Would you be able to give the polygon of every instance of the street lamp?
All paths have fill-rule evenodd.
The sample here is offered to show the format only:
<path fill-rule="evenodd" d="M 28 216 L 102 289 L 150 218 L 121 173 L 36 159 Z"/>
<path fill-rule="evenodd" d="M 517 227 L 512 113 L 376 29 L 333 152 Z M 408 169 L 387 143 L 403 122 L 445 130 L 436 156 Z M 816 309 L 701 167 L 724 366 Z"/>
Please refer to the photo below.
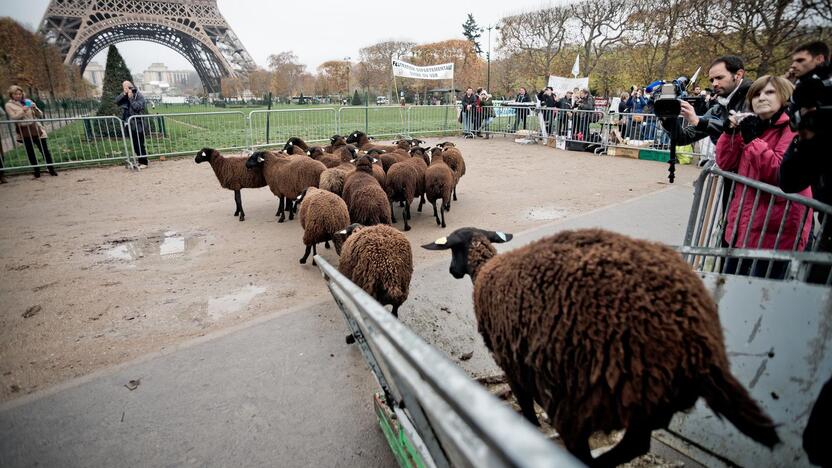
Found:
<path fill-rule="evenodd" d="M 491 88 L 490 83 L 490 64 L 491 58 L 490 60 L 491 44 L 491 30 L 493 29 L 498 30 L 502 29 L 496 25 L 489 25 L 485 28 L 488 32 L 488 41 L 487 62 L 487 84 L 486 88 L 490 93 Z"/>
<path fill-rule="evenodd" d="M 346 93 L 349 100 L 349 86 L 350 82 L 351 60 L 351 56 L 347 56 L 342 59 L 347 63 L 347 74 Z"/>

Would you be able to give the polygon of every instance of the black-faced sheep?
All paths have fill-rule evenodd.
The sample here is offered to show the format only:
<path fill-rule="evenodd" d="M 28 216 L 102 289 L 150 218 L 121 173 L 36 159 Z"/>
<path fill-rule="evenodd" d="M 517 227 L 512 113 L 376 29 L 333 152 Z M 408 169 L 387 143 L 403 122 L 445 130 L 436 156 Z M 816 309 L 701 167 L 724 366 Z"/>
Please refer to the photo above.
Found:
<path fill-rule="evenodd" d="M 411 278 L 413 271 L 412 251 L 409 241 L 401 232 L 389 226 L 381 225 L 365 227 L 359 224 L 352 224 L 344 230 L 334 235 L 335 248 L 340 255 L 339 271 L 383 305 L 392 305 L 392 314 L 398 318 L 398 310 L 408 297 Z"/>
<path fill-rule="evenodd" d="M 345 137 L 336 134 L 330 137 L 330 144 L 324 147 L 325 152 L 331 153 L 335 153 L 339 149 L 347 144 Z"/>
<path fill-rule="evenodd" d="M 305 248 L 305 252 L 299 262 L 304 265 L 311 252 L 317 256 L 316 245 L 323 241 L 328 248 L 328 241 L 333 240 L 333 234 L 346 228 L 350 223 L 348 210 L 344 201 L 338 196 L 330 192 L 312 187 L 308 187 L 296 200 L 300 203 L 299 216 L 301 225 L 304 230 L 303 241 Z"/>
<path fill-rule="evenodd" d="M 216 149 L 204 148 L 195 156 L 195 163 L 209 162 L 221 186 L 226 189 L 233 190 L 236 208 L 233 216 L 239 216 L 239 221 L 244 221 L 245 215 L 242 206 L 240 189 L 245 188 L 259 188 L 267 185 L 261 169 L 257 168 L 251 169 L 247 168 L 247 158 L 241 157 L 223 157 Z"/>
<path fill-rule="evenodd" d="M 366 133 L 356 130 L 349 135 L 346 139 L 346 143 L 356 145 L 360 150 L 367 151 L 371 149 L 376 149 L 383 150 L 387 152 L 391 152 L 397 149 L 397 146 L 393 145 L 381 145 L 372 142 Z"/>
<path fill-rule="evenodd" d="M 307 155 L 313 159 L 321 162 L 328 168 L 338 167 L 342 164 L 342 160 L 340 155 L 331 154 L 324 151 L 323 147 L 317 146 L 313 146 L 307 151 Z"/>
<path fill-rule="evenodd" d="M 442 149 L 437 147 L 431 151 L 431 164 L 427 169 L 425 175 L 425 197 L 432 206 L 434 214 L 437 224 L 444 228 L 446 227 L 445 218 L 445 212 L 450 211 L 451 198 L 455 182 L 453 172 L 447 164 L 442 156 Z M 442 199 L 442 203 L 437 211 L 436 203 L 438 199 Z"/>
<path fill-rule="evenodd" d="M 408 231 L 412 228 L 407 221 L 411 218 L 410 211 L 410 205 L 412 201 L 418 194 L 419 188 L 424 186 L 424 179 L 420 175 L 418 169 L 412 165 L 404 162 L 393 164 L 387 174 L 387 178 L 385 186 L 385 191 L 392 207 L 395 201 L 403 204 L 402 217 L 404 224 L 404 231 Z M 396 223 L 395 215 L 391 212 L 391 222 Z"/>
<path fill-rule="evenodd" d="M 459 183 L 460 179 L 465 175 L 466 169 L 465 163 L 461 151 L 451 142 L 438 143 L 438 146 L 443 149 L 443 157 L 448 165 L 454 173 L 455 179 L 455 184 L 453 192 L 453 200 L 457 201 L 457 194 L 456 187 Z"/>
<path fill-rule="evenodd" d="M 701 395 L 716 414 L 727 418 L 742 432 L 768 448 L 780 442 L 773 423 L 731 373 L 716 305 L 700 280 L 678 253 L 665 246 L 597 229 L 565 231 L 498 256 L 491 242 L 508 242 L 512 235 L 465 227 L 422 247 L 431 250 L 452 249 L 451 275 L 459 279 L 468 273 L 474 283 L 473 302 L 479 330 L 499 366 L 503 369 L 526 418 L 537 425 L 533 402 L 541 404 L 570 452 L 589 465 L 613 467 L 648 452 L 653 429 L 666 428 L 675 412 L 689 410 Z M 589 436 L 596 431 L 608 432 L 626 428 L 625 436 L 614 448 L 593 460 L 588 443 Z"/>
<path fill-rule="evenodd" d="M 304 140 L 298 137 L 290 137 L 287 141 L 282 150 L 287 154 L 294 155 L 302 155 L 306 154 L 309 149 L 308 145 L 306 144 Z"/>
<path fill-rule="evenodd" d="M 266 151 L 252 153 L 245 165 L 250 168 L 262 168 L 263 175 L 273 194 L 280 199 L 276 216 L 280 216 L 278 222 L 282 223 L 285 219 L 284 207 L 288 207 L 290 213 L 289 220 L 294 219 L 294 201 L 305 188 L 318 186 L 320 181 L 320 175 L 326 168 L 323 164 L 308 157 L 289 156 L 281 153 Z"/>

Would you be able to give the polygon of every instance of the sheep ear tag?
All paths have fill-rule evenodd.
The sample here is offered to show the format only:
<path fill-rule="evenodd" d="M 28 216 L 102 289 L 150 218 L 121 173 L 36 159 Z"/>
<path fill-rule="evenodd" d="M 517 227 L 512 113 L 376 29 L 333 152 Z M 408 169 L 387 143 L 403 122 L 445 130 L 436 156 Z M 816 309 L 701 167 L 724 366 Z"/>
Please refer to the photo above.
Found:
<path fill-rule="evenodd" d="M 346 235 L 347 234 L 347 230 L 345 228 L 344 230 L 339 231 L 335 234 L 343 235 Z"/>
<path fill-rule="evenodd" d="M 205 151 L 202 151 L 201 154 L 202 157 L 206 157 L 206 155 Z"/>
<path fill-rule="evenodd" d="M 505 233 L 497 231 L 496 234 L 501 240 L 505 242 L 507 240 L 506 235 Z"/>
<path fill-rule="evenodd" d="M 258 156 L 257 158 L 257 162 L 259 163 L 263 163 L 265 160 L 262 156 Z"/>

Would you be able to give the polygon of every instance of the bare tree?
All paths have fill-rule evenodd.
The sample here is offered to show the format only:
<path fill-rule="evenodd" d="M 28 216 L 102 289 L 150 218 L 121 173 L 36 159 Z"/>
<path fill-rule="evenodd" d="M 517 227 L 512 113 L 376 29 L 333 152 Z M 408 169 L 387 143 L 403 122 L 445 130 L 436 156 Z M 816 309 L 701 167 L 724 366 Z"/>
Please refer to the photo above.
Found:
<path fill-rule="evenodd" d="M 367 80 L 366 87 L 375 86 L 382 88 L 386 82 L 386 89 L 388 97 L 392 95 L 392 59 L 400 59 L 409 55 L 415 43 L 407 41 L 388 40 L 363 48 L 359 51 L 361 62 L 364 66 L 364 70 Z"/>
<path fill-rule="evenodd" d="M 607 53 L 614 47 L 622 43 L 634 26 L 629 20 L 634 8 L 635 0 L 585 0 L 572 5 L 572 14 L 575 25 L 575 36 L 583 53 L 584 59 L 581 67 L 583 76 L 589 76 L 602 56 Z"/>
<path fill-rule="evenodd" d="M 285 51 L 278 54 L 273 54 L 268 57 L 268 62 L 272 75 L 271 89 L 275 95 L 291 97 L 297 91 L 302 88 L 302 79 L 304 74 L 306 74 L 305 65 L 298 63 L 298 57 L 291 51 Z"/>
<path fill-rule="evenodd" d="M 632 28 L 631 32 L 624 37 L 623 43 L 627 46 L 639 49 L 632 58 L 637 67 L 639 78 L 646 83 L 658 77 L 666 77 L 668 72 L 668 66 L 675 53 L 674 46 L 682 39 L 687 37 L 688 25 L 683 19 L 690 5 L 688 0 L 646 0 L 637 4 L 633 13 L 630 17 Z"/>
<path fill-rule="evenodd" d="M 555 6 L 503 18 L 500 24 L 500 34 L 498 49 L 509 55 L 520 57 L 527 62 L 531 72 L 534 76 L 543 77 L 544 82 L 553 71 L 553 65 L 555 60 L 562 51 L 566 40 L 567 23 L 571 15 L 570 8 L 561 6 Z"/>

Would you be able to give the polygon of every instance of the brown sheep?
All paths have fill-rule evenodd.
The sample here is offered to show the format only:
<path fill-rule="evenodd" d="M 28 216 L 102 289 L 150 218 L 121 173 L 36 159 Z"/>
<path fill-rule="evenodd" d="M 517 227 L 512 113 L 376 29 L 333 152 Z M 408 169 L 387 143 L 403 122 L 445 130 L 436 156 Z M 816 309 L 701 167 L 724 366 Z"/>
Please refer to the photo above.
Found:
<path fill-rule="evenodd" d="M 240 190 L 243 188 L 258 188 L 266 186 L 266 181 L 260 168 L 251 169 L 247 168 L 246 164 L 247 158 L 239 157 L 223 157 L 217 150 L 209 148 L 203 148 L 195 157 L 195 163 L 209 162 L 221 186 L 226 189 L 234 191 L 236 209 L 233 216 L 239 216 L 239 221 L 244 221 L 245 217 L 241 201 L 241 195 Z"/>
<path fill-rule="evenodd" d="M 245 165 L 250 168 L 261 167 L 263 175 L 273 194 L 280 199 L 276 216 L 280 216 L 278 223 L 285 222 L 285 215 L 284 206 L 290 212 L 289 220 L 293 220 L 295 210 L 292 205 L 295 199 L 305 189 L 309 187 L 318 187 L 320 180 L 320 175 L 326 168 L 323 164 L 308 157 L 289 156 L 278 152 L 263 151 L 253 153 Z"/>
<path fill-rule="evenodd" d="M 455 183 L 453 172 L 447 164 L 442 156 L 442 149 L 437 147 L 431 151 L 431 164 L 427 169 L 425 175 L 425 196 L 428 202 L 432 205 L 434 214 L 437 224 L 444 228 L 446 227 L 445 218 L 445 212 L 450 211 L 451 196 Z M 436 201 L 442 198 L 442 202 L 437 213 Z"/>
<path fill-rule="evenodd" d="M 355 188 L 352 192 L 351 197 L 351 202 L 348 206 L 351 221 L 357 223 L 367 226 L 382 224 L 391 224 L 391 220 L 392 212 L 390 204 L 384 191 L 379 185 L 375 184 L 365 184 Z"/>
<path fill-rule="evenodd" d="M 339 271 L 383 305 L 392 305 L 392 315 L 398 317 L 399 306 L 407 300 L 413 270 L 412 251 L 409 241 L 401 232 L 389 226 L 381 225 L 365 227 L 359 224 L 353 224 L 334 236 L 336 251 L 340 254 Z"/>
<path fill-rule="evenodd" d="M 403 162 L 392 165 L 387 175 L 385 187 L 385 191 L 392 207 L 395 202 L 399 202 L 404 205 L 402 212 L 402 217 L 404 224 L 404 231 L 408 231 L 412 228 L 407 221 L 411 218 L 410 211 L 410 205 L 412 201 L 416 196 L 420 186 L 424 186 L 424 180 L 421 178 L 417 168 L 412 165 Z M 396 223 L 395 217 L 391 210 L 391 222 Z"/>
<path fill-rule="evenodd" d="M 457 201 L 457 193 L 456 188 L 461 178 L 465 175 L 466 169 L 465 163 L 461 151 L 451 142 L 438 143 L 438 146 L 443 149 L 443 157 L 448 165 L 454 173 L 455 179 L 455 184 L 453 192 L 453 200 Z"/>
<path fill-rule="evenodd" d="M 451 274 L 457 279 L 469 274 L 474 284 L 474 308 L 480 334 L 505 374 L 526 418 L 537 425 L 533 404 L 538 401 L 562 438 L 568 450 L 584 462 L 596 466 L 617 466 L 649 451 L 652 430 L 666 428 L 675 412 L 691 409 L 701 395 L 716 414 L 725 417 L 746 435 L 769 448 L 780 441 L 773 423 L 731 373 L 716 305 L 697 275 L 675 250 L 662 245 L 598 229 L 564 231 L 499 256 L 491 243 L 511 240 L 510 234 L 465 227 L 422 247 L 431 250 L 452 249 Z M 626 428 L 624 437 L 613 449 L 593 460 L 587 438 L 596 431 L 608 432 Z"/>
<path fill-rule="evenodd" d="M 313 146 L 305 153 L 310 157 L 315 160 L 322 162 L 327 168 L 337 167 L 342 164 L 341 156 L 333 154 L 326 153 L 322 147 L 318 146 Z"/>
<path fill-rule="evenodd" d="M 343 190 L 344 182 L 347 174 L 354 171 L 355 167 L 351 165 L 347 165 L 350 169 L 346 169 L 342 166 L 327 169 L 321 173 L 319 184 L 319 188 L 333 193 L 341 197 Z"/>
<path fill-rule="evenodd" d="M 284 146 L 283 151 L 287 154 L 301 155 L 305 155 L 309 149 L 308 145 L 306 144 L 304 140 L 298 137 L 290 137 Z"/>
<path fill-rule="evenodd" d="M 335 134 L 330 139 L 330 144 L 324 147 L 324 151 L 328 153 L 335 153 L 340 148 L 346 145 L 346 140 L 343 136 Z"/>
<path fill-rule="evenodd" d="M 353 131 L 346 139 L 346 143 L 356 145 L 360 150 L 365 151 L 372 149 L 376 149 L 383 150 L 387 152 L 391 152 L 396 150 L 398 146 L 382 145 L 372 143 L 366 133 L 359 131 Z"/>
<path fill-rule="evenodd" d="M 303 241 L 305 248 L 305 252 L 299 263 L 305 264 L 311 251 L 313 255 L 317 255 L 316 247 L 317 243 L 325 242 L 325 248 L 329 248 L 328 241 L 333 240 L 333 234 L 346 228 L 350 223 L 348 210 L 344 201 L 338 196 L 325 190 L 309 187 L 301 193 L 296 202 L 300 204 L 299 213 L 300 223 L 304 230 Z M 313 257 L 313 265 L 316 264 Z"/>

